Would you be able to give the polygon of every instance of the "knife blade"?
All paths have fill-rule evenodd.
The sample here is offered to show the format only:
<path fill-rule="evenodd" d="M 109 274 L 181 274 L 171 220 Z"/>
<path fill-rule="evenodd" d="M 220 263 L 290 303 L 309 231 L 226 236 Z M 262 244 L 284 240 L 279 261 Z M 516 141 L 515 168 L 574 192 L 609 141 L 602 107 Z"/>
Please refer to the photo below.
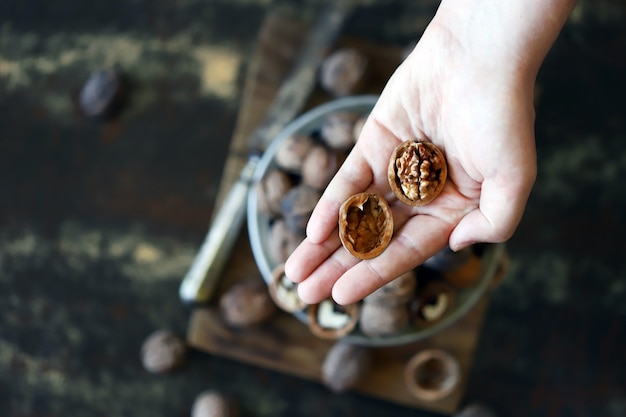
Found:
<path fill-rule="evenodd" d="M 220 279 L 231 251 L 240 232 L 244 219 L 246 198 L 251 184 L 254 172 L 263 151 L 271 141 L 303 108 L 315 84 L 317 69 L 329 47 L 333 44 L 341 30 L 344 22 L 354 8 L 355 2 L 351 0 L 334 2 L 320 15 L 312 29 L 291 73 L 279 89 L 263 121 L 254 131 L 249 139 L 250 155 L 237 180 L 225 197 L 223 203 L 214 217 L 206 236 L 179 288 L 179 297 L 184 304 L 202 304 L 210 300 Z"/>

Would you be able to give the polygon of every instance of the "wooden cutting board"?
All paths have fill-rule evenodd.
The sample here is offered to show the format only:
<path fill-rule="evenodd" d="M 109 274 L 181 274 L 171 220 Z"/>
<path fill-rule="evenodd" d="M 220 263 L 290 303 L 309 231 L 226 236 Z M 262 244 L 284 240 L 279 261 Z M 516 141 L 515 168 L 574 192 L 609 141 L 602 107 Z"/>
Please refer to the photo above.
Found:
<path fill-rule="evenodd" d="M 465 317 L 444 331 L 424 341 L 393 347 L 371 348 L 373 363 L 370 370 L 353 390 L 403 405 L 451 414 L 456 411 L 462 399 L 480 329 L 488 304 L 488 294 Z M 186 337 L 190 346 L 206 352 L 315 381 L 321 381 L 321 363 L 334 342 L 321 339 L 311 334 L 308 327 L 290 314 L 279 312 L 267 323 L 243 330 L 233 330 L 222 324 L 214 302 L 204 307 L 198 307 L 192 312 Z M 247 157 L 247 140 L 251 132 L 262 120 L 280 85 L 288 73 L 305 38 L 307 27 L 303 23 L 271 14 L 266 20 L 260 32 L 258 45 L 248 69 L 237 122 L 217 199 L 217 207 L 238 177 Z M 461 383 L 451 395 L 439 401 L 422 401 L 411 395 L 404 383 L 403 374 L 405 365 L 414 354 L 426 348 L 437 348 L 448 352 L 458 360 L 462 376 Z M 366 54 L 371 64 L 369 83 L 364 93 L 379 94 L 389 77 L 401 62 L 403 51 L 397 47 L 374 44 L 357 39 L 341 38 L 337 46 L 354 47 Z M 220 294 L 238 280 L 252 276 L 261 278 L 252 255 L 247 232 L 244 228 L 237 243 L 214 299 L 219 299 Z M 308 108 L 333 99 L 318 88 L 310 97 Z"/>

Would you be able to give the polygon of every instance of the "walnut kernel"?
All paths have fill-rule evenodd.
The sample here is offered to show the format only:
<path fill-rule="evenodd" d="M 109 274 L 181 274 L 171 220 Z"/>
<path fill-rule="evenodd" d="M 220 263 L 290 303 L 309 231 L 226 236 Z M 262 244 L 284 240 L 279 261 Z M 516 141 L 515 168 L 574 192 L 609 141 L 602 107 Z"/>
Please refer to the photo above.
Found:
<path fill-rule="evenodd" d="M 391 240 L 393 233 L 393 215 L 387 202 L 382 195 L 359 193 L 352 196 L 344 202 L 340 208 L 339 217 L 339 234 L 342 244 L 351 254 L 360 259 L 371 259 L 381 254 L 386 248 Z"/>
<path fill-rule="evenodd" d="M 453 287 L 442 281 L 431 281 L 418 291 L 418 295 L 415 300 L 413 308 L 415 313 L 417 325 L 430 325 L 439 321 L 453 308 L 455 299 Z"/>
<path fill-rule="evenodd" d="M 359 317 L 360 305 L 356 303 L 347 305 L 338 305 L 331 299 L 326 299 L 318 303 L 308 307 L 308 316 L 309 328 L 316 336 L 326 339 L 337 339 L 351 332 L 356 326 Z"/>
<path fill-rule="evenodd" d="M 422 206 L 428 204 L 438 196 L 444 188 L 447 177 L 447 166 L 445 158 L 440 149 L 430 142 L 415 140 L 409 140 L 398 145 L 391 155 L 388 167 L 388 178 L 390 187 L 399 200 L 406 204 L 413 206 Z"/>

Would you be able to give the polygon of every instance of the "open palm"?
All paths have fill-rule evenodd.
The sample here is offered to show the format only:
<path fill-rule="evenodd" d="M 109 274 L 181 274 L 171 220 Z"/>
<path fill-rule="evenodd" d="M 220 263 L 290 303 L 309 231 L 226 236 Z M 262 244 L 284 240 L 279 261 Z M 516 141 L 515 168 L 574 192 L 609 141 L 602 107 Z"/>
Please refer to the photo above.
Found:
<path fill-rule="evenodd" d="M 431 24 L 412 53 L 392 76 L 371 113 L 353 150 L 322 196 L 309 221 L 306 239 L 287 261 L 286 275 L 299 285 L 299 295 L 305 302 L 315 303 L 330 295 L 340 304 L 356 302 L 406 271 L 419 265 L 447 245 L 456 250 L 476 242 L 499 242 L 509 238 L 519 223 L 536 174 L 533 97 L 534 78 L 497 68 L 489 61 L 488 52 L 478 54 L 464 47 L 446 28 Z M 387 165 L 392 151 L 400 142 L 416 138 L 428 139 L 444 151 L 448 165 L 448 180 L 442 193 L 431 203 L 422 207 L 408 207 L 394 197 L 387 180 Z M 337 231 L 339 206 L 351 195 L 363 191 L 383 195 L 390 203 L 394 216 L 394 236 L 388 248 L 376 258 L 360 262 L 341 246 Z"/>

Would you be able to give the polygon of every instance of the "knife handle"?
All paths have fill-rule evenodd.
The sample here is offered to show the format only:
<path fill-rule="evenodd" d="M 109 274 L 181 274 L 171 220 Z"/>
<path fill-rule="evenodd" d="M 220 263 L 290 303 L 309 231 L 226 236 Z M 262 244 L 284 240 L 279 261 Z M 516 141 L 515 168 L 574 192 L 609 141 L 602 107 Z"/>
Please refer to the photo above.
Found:
<path fill-rule="evenodd" d="M 225 265 L 229 258 L 232 249 L 240 233 L 246 209 L 246 201 L 255 168 L 259 160 L 259 156 L 252 156 L 247 162 L 242 171 L 239 178 L 229 191 L 213 220 L 208 232 L 189 270 L 181 283 L 179 290 L 179 296 L 184 304 L 200 304 L 208 302 L 212 296 L 221 278 Z"/>

